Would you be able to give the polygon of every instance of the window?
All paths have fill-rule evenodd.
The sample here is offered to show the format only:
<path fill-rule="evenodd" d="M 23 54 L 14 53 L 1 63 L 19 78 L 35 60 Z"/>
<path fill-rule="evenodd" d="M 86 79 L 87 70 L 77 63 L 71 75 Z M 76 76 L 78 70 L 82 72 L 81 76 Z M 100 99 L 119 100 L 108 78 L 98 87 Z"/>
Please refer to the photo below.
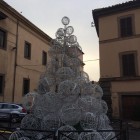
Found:
<path fill-rule="evenodd" d="M 42 65 L 46 65 L 47 63 L 47 54 L 44 50 L 42 53 Z"/>
<path fill-rule="evenodd" d="M 120 18 L 120 37 L 126 37 L 134 35 L 133 34 L 132 21 L 132 16 L 128 16 L 130 17 Z"/>
<path fill-rule="evenodd" d="M 27 59 L 31 59 L 31 44 L 27 42 L 25 42 L 24 51 L 24 57 Z"/>
<path fill-rule="evenodd" d="M 136 53 L 125 53 L 120 55 L 122 56 L 120 57 L 121 59 L 121 64 L 122 72 L 122 76 L 136 76 Z"/>
<path fill-rule="evenodd" d="M 6 32 L 0 29 L 0 48 L 2 49 L 6 49 Z"/>
<path fill-rule="evenodd" d="M 18 109 L 18 106 L 14 105 L 11 105 L 11 108 L 14 109 Z"/>
<path fill-rule="evenodd" d="M 3 94 L 4 84 L 4 75 L 0 75 L 0 95 Z"/>
<path fill-rule="evenodd" d="M 7 104 L 3 104 L 2 108 L 5 109 L 9 109 L 10 106 Z"/>
<path fill-rule="evenodd" d="M 27 94 L 29 92 L 30 86 L 30 80 L 31 79 L 23 78 L 23 95 Z"/>
<path fill-rule="evenodd" d="M 6 18 L 7 18 L 7 14 L 6 16 L 3 12 L 0 11 L 0 20 L 2 20 Z"/>
<path fill-rule="evenodd" d="M 0 104 L 0 109 L 2 109 L 3 104 Z"/>

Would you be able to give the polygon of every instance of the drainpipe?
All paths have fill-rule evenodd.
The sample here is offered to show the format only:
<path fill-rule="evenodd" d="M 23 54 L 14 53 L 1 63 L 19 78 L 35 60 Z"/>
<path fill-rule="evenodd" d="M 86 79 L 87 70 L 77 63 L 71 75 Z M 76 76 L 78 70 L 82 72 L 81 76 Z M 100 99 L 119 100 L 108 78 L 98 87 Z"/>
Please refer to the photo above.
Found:
<path fill-rule="evenodd" d="M 14 102 L 15 93 L 15 89 L 16 83 L 15 85 L 16 78 L 16 74 L 17 60 L 17 55 L 18 41 L 18 34 L 19 26 L 19 22 L 17 19 L 17 23 L 16 34 L 16 42 L 14 50 L 15 48 L 15 58 L 14 67 L 13 80 L 13 85 L 12 98 L 12 102 Z"/>

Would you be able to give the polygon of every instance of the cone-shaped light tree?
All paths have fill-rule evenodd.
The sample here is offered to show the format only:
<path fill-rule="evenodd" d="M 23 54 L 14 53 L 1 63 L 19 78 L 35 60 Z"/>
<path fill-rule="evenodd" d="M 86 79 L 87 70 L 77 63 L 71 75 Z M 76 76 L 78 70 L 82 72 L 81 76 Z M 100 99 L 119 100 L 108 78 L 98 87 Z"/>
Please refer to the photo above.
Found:
<path fill-rule="evenodd" d="M 23 105 L 30 113 L 26 115 L 23 119 L 21 123 L 21 129 L 26 129 L 43 130 L 47 132 L 23 130 L 17 131 L 12 133 L 9 140 L 25 140 L 32 139 L 39 140 L 43 139 L 47 140 L 48 139 L 50 140 L 54 138 L 48 138 L 49 132 L 47 131 L 55 131 L 56 133 L 59 131 L 71 131 L 60 138 L 62 140 L 70 140 L 64 136 L 66 136 L 74 140 L 109 140 L 115 136 L 114 132 L 97 132 L 97 130 L 112 130 L 112 127 L 110 126 L 110 122 L 106 114 L 108 110 L 106 102 L 102 100 L 103 92 L 100 86 L 91 82 L 89 78 L 88 74 L 83 71 L 82 66 L 83 62 L 79 59 L 82 51 L 80 46 L 75 35 L 73 35 L 74 29 L 72 26 L 68 26 L 70 21 L 68 17 L 63 17 L 62 22 L 65 28 L 59 28 L 56 32 L 56 38 L 51 41 L 51 46 L 48 52 L 50 59 L 46 67 L 46 71 L 41 75 L 36 92 L 31 92 L 27 93 L 23 99 Z M 79 130 L 82 131 L 89 130 L 93 132 L 86 132 L 76 133 L 72 131 Z"/>

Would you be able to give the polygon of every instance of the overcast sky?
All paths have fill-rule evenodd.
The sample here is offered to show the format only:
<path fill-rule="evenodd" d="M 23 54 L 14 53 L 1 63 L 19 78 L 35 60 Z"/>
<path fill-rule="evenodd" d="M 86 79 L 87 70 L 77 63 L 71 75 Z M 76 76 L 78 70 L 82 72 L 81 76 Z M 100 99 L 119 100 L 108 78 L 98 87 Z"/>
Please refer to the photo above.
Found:
<path fill-rule="evenodd" d="M 128 1 L 132 1 L 130 0 L 5 0 L 7 3 L 20 13 L 26 18 L 42 30 L 51 37 L 55 39 L 55 33 L 58 28 L 62 28 L 63 26 L 61 22 L 62 17 L 67 16 L 70 18 L 70 23 L 69 25 L 74 27 L 74 32 L 73 34 L 77 36 L 77 39 L 84 53 L 84 63 L 86 64 L 84 68 L 84 71 L 88 73 L 90 80 L 93 80 L 98 81 L 99 77 L 100 77 L 99 66 L 99 54 L 99 46 L 98 37 L 96 32 L 95 27 L 91 27 L 91 23 L 93 20 L 92 14 L 92 10 L 99 8 L 107 7 L 113 5 L 121 3 Z M 89 60 L 95 60 L 93 61 L 87 61 Z"/>

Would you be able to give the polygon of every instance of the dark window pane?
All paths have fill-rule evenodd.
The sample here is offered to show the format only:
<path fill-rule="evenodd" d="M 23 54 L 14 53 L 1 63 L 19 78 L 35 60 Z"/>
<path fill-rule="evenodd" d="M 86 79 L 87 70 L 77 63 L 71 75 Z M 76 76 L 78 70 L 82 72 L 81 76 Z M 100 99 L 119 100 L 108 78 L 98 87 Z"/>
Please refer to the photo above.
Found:
<path fill-rule="evenodd" d="M 42 54 L 42 64 L 45 65 L 47 64 L 47 53 L 43 51 Z"/>
<path fill-rule="evenodd" d="M 19 107 L 15 105 L 11 105 L 12 110 L 13 109 L 17 109 Z"/>
<path fill-rule="evenodd" d="M 5 109 L 9 109 L 10 106 L 8 104 L 4 104 L 2 108 Z"/>
<path fill-rule="evenodd" d="M 30 80 L 28 79 L 23 79 L 23 93 L 24 95 L 28 93 L 29 92 L 30 84 Z"/>
<path fill-rule="evenodd" d="M 28 59 L 32 58 L 31 57 L 31 44 L 27 42 L 25 42 L 24 51 L 24 57 Z"/>
<path fill-rule="evenodd" d="M 120 19 L 120 33 L 121 37 L 125 37 L 133 35 L 132 26 L 132 17 L 126 17 L 128 18 L 124 18 Z"/>
<path fill-rule="evenodd" d="M 135 55 L 133 54 L 124 54 L 126 55 L 122 55 L 122 62 L 123 76 L 135 76 L 136 75 L 135 64 Z"/>
<path fill-rule="evenodd" d="M 129 17 L 127 19 L 127 35 L 130 36 L 132 35 L 132 19 L 133 18 Z"/>
<path fill-rule="evenodd" d="M 6 34 L 4 31 L 0 30 L 0 48 L 3 48 L 4 50 L 5 46 Z"/>
<path fill-rule="evenodd" d="M 12 109 L 12 105 L 9 105 L 8 108 L 11 109 Z"/>
<path fill-rule="evenodd" d="M 120 26 L 121 36 L 124 36 L 125 34 L 125 26 L 126 28 L 125 24 L 125 20 L 123 19 L 121 19 L 120 22 Z"/>
<path fill-rule="evenodd" d="M 0 110 L 2 108 L 3 104 L 0 104 Z"/>
<path fill-rule="evenodd" d="M 0 75 L 0 94 L 4 93 L 3 92 L 4 82 L 4 76 L 2 75 Z"/>

